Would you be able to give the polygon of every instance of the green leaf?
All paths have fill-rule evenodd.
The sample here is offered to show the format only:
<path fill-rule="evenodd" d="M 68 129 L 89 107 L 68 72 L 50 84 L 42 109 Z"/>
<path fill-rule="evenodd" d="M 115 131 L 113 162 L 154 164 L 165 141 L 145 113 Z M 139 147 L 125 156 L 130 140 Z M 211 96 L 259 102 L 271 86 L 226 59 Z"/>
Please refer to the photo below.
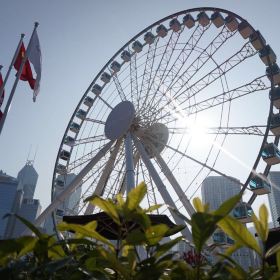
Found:
<path fill-rule="evenodd" d="M 159 241 L 163 239 L 165 235 L 168 230 L 169 229 L 167 225 L 163 224 L 157 224 L 159 225 L 155 225 L 148 228 L 145 232 L 146 239 L 148 244 L 152 246 L 152 245 L 156 245 Z"/>
<path fill-rule="evenodd" d="M 97 232 L 95 230 L 97 226 L 97 222 L 95 221 L 93 221 L 85 225 L 80 225 L 68 223 L 63 222 L 57 225 L 57 228 L 61 231 L 74 231 L 77 235 L 77 233 L 82 235 L 83 236 L 93 238 L 102 242 L 105 244 L 109 245 L 112 249 L 113 245 L 106 238 L 102 236 Z"/>
<path fill-rule="evenodd" d="M 268 236 L 269 231 L 268 222 L 268 211 L 265 205 L 263 204 L 262 204 L 259 209 L 259 219 L 262 226 L 264 238 L 264 241 L 266 241 Z"/>
<path fill-rule="evenodd" d="M 20 243 L 21 248 L 22 248 L 18 254 L 19 257 L 23 256 L 32 251 L 33 251 L 37 241 L 38 241 L 38 238 L 31 236 L 23 236 L 16 239 L 16 241 L 19 245 Z"/>
<path fill-rule="evenodd" d="M 177 225 L 173 227 L 168 229 L 168 230 L 165 235 L 165 237 L 171 236 L 183 230 L 186 226 L 184 225 Z"/>
<path fill-rule="evenodd" d="M 42 234 L 32 223 L 20 216 L 16 214 L 13 214 L 17 219 L 18 219 L 28 228 L 37 236 L 40 238 L 42 238 Z M 12 214 L 7 214 L 6 216 L 5 214 L 5 217 L 9 215 L 10 215 Z"/>
<path fill-rule="evenodd" d="M 195 245 L 198 252 L 202 252 L 201 251 L 204 245 L 209 238 L 214 232 L 216 229 L 216 223 L 222 218 L 219 216 L 215 216 L 209 213 L 199 212 L 192 214 L 191 225 L 192 223 L 192 231 L 193 241 Z"/>
<path fill-rule="evenodd" d="M 226 250 L 224 253 L 224 255 L 229 256 L 231 256 L 234 252 L 242 247 L 243 246 L 237 243 L 236 243 L 234 244 L 228 248 Z"/>
<path fill-rule="evenodd" d="M 190 225 L 191 225 L 191 220 L 184 215 L 180 212 L 179 213 L 178 209 L 172 207 L 168 205 L 167 204 L 167 208 L 171 211 L 169 212 L 172 212 L 179 217 L 185 221 Z"/>
<path fill-rule="evenodd" d="M 65 257 L 65 253 L 61 245 L 57 244 L 56 239 L 52 236 L 50 236 L 48 240 L 48 257 L 51 259 L 59 259 Z"/>
<path fill-rule="evenodd" d="M 147 192 L 147 187 L 145 183 L 143 182 L 131 190 L 128 194 L 127 199 L 125 205 L 127 209 L 131 211 L 137 208 Z"/>
<path fill-rule="evenodd" d="M 165 243 L 157 245 L 156 252 L 155 250 L 155 255 L 154 255 L 156 259 L 168 252 L 171 248 L 173 248 L 176 244 L 182 240 L 182 237 L 177 237 L 177 238 Z"/>
<path fill-rule="evenodd" d="M 89 201 L 88 200 L 93 204 L 97 206 L 110 216 L 113 220 L 113 221 L 119 225 L 121 225 L 118 213 L 117 214 L 116 206 L 113 202 L 109 200 L 105 200 L 102 198 L 98 196 L 94 196 L 85 200 L 85 201 Z"/>
<path fill-rule="evenodd" d="M 253 236 L 243 224 L 237 220 L 230 216 L 227 216 L 218 222 L 218 226 L 227 234 L 238 243 L 243 246 L 246 246 L 257 252 L 260 256 L 261 254 L 261 250 L 256 240 Z"/>
<path fill-rule="evenodd" d="M 213 212 L 214 215 L 223 216 L 223 217 L 229 214 L 235 206 L 240 200 L 242 196 L 241 194 L 237 194 L 239 195 L 234 196 L 222 203 L 218 209 Z"/>
<path fill-rule="evenodd" d="M 146 241 L 146 236 L 140 229 L 137 229 L 133 230 L 127 235 L 125 239 L 127 243 L 127 244 L 132 245 L 141 245 L 145 243 Z"/>
<path fill-rule="evenodd" d="M 163 204 L 157 204 L 155 205 L 148 207 L 150 208 L 144 209 L 145 214 L 146 213 L 148 213 L 155 212 L 153 211 L 160 209 L 158 208 L 162 207 Z"/>
<path fill-rule="evenodd" d="M 279 251 L 280 253 L 280 243 L 277 243 L 268 250 L 265 255 L 265 258 L 267 258 L 276 253 Z"/>
<path fill-rule="evenodd" d="M 201 202 L 200 198 L 197 197 L 193 199 L 193 203 L 194 207 L 195 208 L 197 212 L 204 212 L 205 209 L 203 203 L 202 205 L 202 200 Z"/>
<path fill-rule="evenodd" d="M 124 204 L 125 203 L 121 193 L 120 193 L 116 195 L 116 199 L 120 207 L 121 205 L 121 208 Z"/>

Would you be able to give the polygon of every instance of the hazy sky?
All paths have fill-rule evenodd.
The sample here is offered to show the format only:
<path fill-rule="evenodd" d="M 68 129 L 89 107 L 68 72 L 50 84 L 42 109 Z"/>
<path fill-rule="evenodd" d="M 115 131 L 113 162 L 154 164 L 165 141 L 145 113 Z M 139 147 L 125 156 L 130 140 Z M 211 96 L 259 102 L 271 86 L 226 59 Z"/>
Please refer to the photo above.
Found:
<path fill-rule="evenodd" d="M 248 20 L 255 28 L 260 30 L 268 42 L 273 48 L 276 54 L 280 55 L 279 22 L 280 1 L 242 0 L 207 1 L 159 0 L 144 0 L 140 1 L 112 0 L 101 1 L 89 0 L 78 1 L 68 0 L 57 1 L 53 0 L 44 1 L 36 0 L 2 0 L 0 12 L 1 39 L 0 52 L 0 62 L 3 66 L 2 75 L 6 73 L 21 33 L 25 33 L 24 45 L 28 43 L 35 21 L 39 21 L 38 33 L 41 45 L 42 55 L 42 71 L 41 90 L 36 103 L 32 103 L 32 92 L 27 83 L 20 81 L 0 139 L 0 168 L 10 175 L 15 176 L 25 163 L 31 146 L 30 158 L 33 158 L 36 148 L 37 152 L 35 163 L 35 168 L 39 174 L 39 178 L 35 196 L 40 199 L 44 209 L 50 201 L 52 174 L 57 153 L 65 129 L 76 106 L 87 87 L 103 66 L 117 50 L 135 35 L 150 24 L 166 16 L 182 10 L 198 7 L 207 6 L 224 8 L 234 12 Z M 11 89 L 15 71 L 13 71 L 6 89 L 6 95 Z"/>

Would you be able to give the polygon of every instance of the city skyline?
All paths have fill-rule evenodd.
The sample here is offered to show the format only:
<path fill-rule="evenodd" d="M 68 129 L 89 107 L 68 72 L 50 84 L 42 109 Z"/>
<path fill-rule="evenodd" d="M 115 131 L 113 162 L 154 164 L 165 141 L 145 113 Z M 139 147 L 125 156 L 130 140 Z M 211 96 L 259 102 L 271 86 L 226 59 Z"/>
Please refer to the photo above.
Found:
<path fill-rule="evenodd" d="M 26 32 L 25 42 L 27 44 L 35 20 L 39 20 L 38 34 L 41 42 L 43 65 L 41 92 L 36 103 L 32 103 L 32 92 L 25 83 L 20 82 L 8 117 L 0 139 L 0 169 L 13 176 L 26 160 L 31 144 L 32 145 L 31 154 L 34 154 L 38 145 L 38 150 L 35 163 L 38 167 L 39 178 L 35 196 L 39 198 L 44 209 L 50 201 L 52 173 L 60 142 L 71 115 L 84 91 L 90 82 L 112 55 L 125 43 L 141 30 L 155 21 L 175 12 L 193 7 L 193 3 L 188 5 L 183 1 L 174 1 L 178 5 L 167 4 L 163 5 L 159 0 L 143 8 L 134 4 L 130 6 L 128 1 L 122 1 L 123 7 L 128 7 L 128 12 L 123 11 L 122 7 L 112 2 L 110 5 L 85 3 L 78 12 L 74 10 L 75 6 L 71 3 L 66 6 L 67 10 L 63 9 L 65 2 L 54 5 L 54 1 L 50 6 L 38 5 L 33 1 L 27 1 L 34 7 L 34 11 L 26 13 L 28 20 L 21 26 L 14 24 L 10 25 L 8 20 L 14 9 L 14 4 L 5 4 L 7 11 L 7 15 L 1 15 L 2 26 L 8 26 L 2 37 L 7 46 L 2 46 L 0 50 L 4 57 L 1 63 L 6 67 L 2 70 L 3 75 L 7 69 L 21 32 Z M 245 4 L 240 1 L 225 4 L 214 0 L 211 5 L 227 9 L 237 13 L 248 20 L 256 29 L 260 29 L 263 34 L 276 53 L 280 41 L 272 34 L 276 23 L 276 13 L 274 9 L 260 10 L 263 6 L 261 1 L 249 1 Z M 209 5 L 207 1 L 196 1 L 196 7 Z M 71 30 L 70 26 L 73 22 L 77 23 Z M 47 34 L 51 27 L 53 35 Z M 26 10 L 25 6 L 16 8 Z M 260 201 L 268 201 L 263 197 Z M 6 92 L 11 87 L 9 83 Z M 74 21 L 73 17 L 81 20 Z M 111 21 L 117 23 L 112 26 Z M 119 32 L 110 32 L 114 29 Z M 89 26 L 94 26 L 93 31 Z M 61 39 L 59 34 L 64 34 Z M 56 13 L 51 16 L 52 11 Z"/>

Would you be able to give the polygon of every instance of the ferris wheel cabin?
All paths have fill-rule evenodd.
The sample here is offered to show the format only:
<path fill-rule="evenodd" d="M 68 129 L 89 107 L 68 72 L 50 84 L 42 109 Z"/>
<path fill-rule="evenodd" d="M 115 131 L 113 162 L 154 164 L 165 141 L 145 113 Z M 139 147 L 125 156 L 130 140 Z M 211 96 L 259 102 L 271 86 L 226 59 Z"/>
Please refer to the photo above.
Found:
<path fill-rule="evenodd" d="M 269 96 L 272 101 L 275 108 L 280 109 L 280 87 L 278 86 L 274 88 L 275 89 L 270 90 Z"/>
<path fill-rule="evenodd" d="M 238 22 L 236 18 L 229 15 L 225 18 L 225 23 L 228 29 L 232 32 L 233 32 L 238 29 Z"/>
<path fill-rule="evenodd" d="M 208 24 L 209 26 L 210 20 L 210 19 L 208 15 L 204 12 L 200 12 L 197 16 L 197 19 L 200 25 L 203 25 L 201 26 L 206 27 Z"/>
<path fill-rule="evenodd" d="M 273 114 L 271 118 L 270 127 L 270 131 L 276 136 L 280 136 L 280 115 L 279 113 L 277 114 Z"/>
<path fill-rule="evenodd" d="M 266 42 L 264 38 L 259 31 L 257 31 L 253 33 L 250 36 L 250 42 L 254 48 L 258 51 L 259 51 L 264 47 L 262 46 L 266 45 Z"/>
<path fill-rule="evenodd" d="M 225 20 L 224 19 L 222 15 L 218 12 L 214 12 L 211 16 L 211 20 L 216 27 L 218 28 L 224 25 Z"/>
<path fill-rule="evenodd" d="M 175 18 L 171 20 L 169 24 L 170 28 L 175 32 L 179 32 L 181 29 L 181 25 L 179 21 L 177 21 L 179 20 Z"/>
<path fill-rule="evenodd" d="M 270 66 L 269 65 L 276 62 L 276 55 L 272 49 L 269 45 L 266 45 L 264 48 L 259 51 L 259 56 L 266 66 Z"/>
<path fill-rule="evenodd" d="M 187 15 L 183 17 L 183 24 L 190 29 L 191 28 L 195 25 L 195 21 L 192 15 L 191 14 L 187 14 Z"/>
<path fill-rule="evenodd" d="M 237 219 L 241 222 L 243 223 L 247 223 L 252 222 L 252 218 L 253 212 L 252 208 L 248 203 L 244 202 L 241 202 L 234 208 L 233 213 L 233 217 Z"/>
<path fill-rule="evenodd" d="M 157 33 L 159 37 L 163 38 L 167 36 L 168 31 L 166 27 L 162 24 L 158 26 L 156 30 L 156 34 Z"/>
<path fill-rule="evenodd" d="M 249 38 L 253 33 L 253 29 L 250 26 L 247 21 L 242 21 L 238 26 L 238 30 L 242 37 L 245 39 Z"/>
<path fill-rule="evenodd" d="M 265 179 L 263 174 L 259 174 L 254 176 L 253 176 L 249 183 L 249 187 L 250 189 L 254 194 L 259 195 L 267 194 L 271 192 L 271 185 L 267 179 L 266 177 Z"/>
<path fill-rule="evenodd" d="M 70 125 L 69 129 L 71 129 L 69 130 L 75 133 L 78 133 L 80 129 L 80 125 L 74 122 L 73 121 Z"/>
<path fill-rule="evenodd" d="M 279 85 L 280 83 L 280 71 L 279 66 L 275 63 L 273 63 L 272 66 L 266 68 L 266 74 L 269 80 L 273 82 L 274 85 Z"/>
<path fill-rule="evenodd" d="M 280 163 L 280 152 L 276 145 L 273 143 L 268 143 L 270 144 L 266 144 L 262 152 L 262 157 L 265 162 L 270 165 L 274 165 Z"/>

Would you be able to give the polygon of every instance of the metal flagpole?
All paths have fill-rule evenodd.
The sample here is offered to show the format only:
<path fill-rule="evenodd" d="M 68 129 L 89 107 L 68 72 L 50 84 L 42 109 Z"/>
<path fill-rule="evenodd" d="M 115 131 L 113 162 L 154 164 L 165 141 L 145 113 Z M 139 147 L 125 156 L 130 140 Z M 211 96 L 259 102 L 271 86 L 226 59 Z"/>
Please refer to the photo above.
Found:
<path fill-rule="evenodd" d="M 30 48 L 30 44 L 32 41 L 33 35 L 39 24 L 38 22 L 35 22 L 33 31 L 30 39 L 24 56 L 18 72 L 17 73 L 15 81 L 13 86 L 8 100 L 0 122 L 0 136 L 5 122 L 6 117 L 10 107 L 14 94 L 19 80 L 24 66 L 26 61 L 27 60 Z"/>
<path fill-rule="evenodd" d="M 2 85 L 0 88 L 0 96 L 1 96 L 7 82 L 9 76 L 14 64 L 20 50 L 21 45 L 24 37 L 25 35 L 26 34 L 21 34 L 21 36 L 20 40 L 18 44 L 15 52 L 10 65 L 7 72 Z M 2 69 L 2 66 L 1 67 Z"/>

